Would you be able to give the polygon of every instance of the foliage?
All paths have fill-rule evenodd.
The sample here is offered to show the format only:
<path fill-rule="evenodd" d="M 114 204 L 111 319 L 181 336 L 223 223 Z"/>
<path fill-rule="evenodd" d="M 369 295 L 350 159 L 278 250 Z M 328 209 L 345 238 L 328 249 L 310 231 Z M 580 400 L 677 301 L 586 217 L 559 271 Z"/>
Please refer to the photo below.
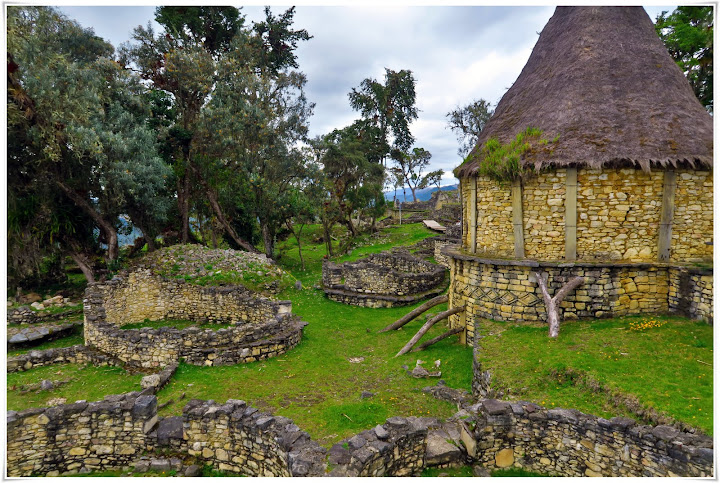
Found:
<path fill-rule="evenodd" d="M 470 151 L 474 148 L 481 132 L 487 122 L 493 114 L 493 110 L 489 102 L 483 99 L 478 99 L 463 107 L 458 107 L 454 110 L 447 113 L 448 125 L 457 136 L 460 145 L 458 149 L 458 155 L 465 158 Z"/>
<path fill-rule="evenodd" d="M 394 150 L 392 154 L 392 159 L 396 164 L 398 169 L 397 171 L 404 181 L 403 185 L 406 184 L 410 187 L 414 202 L 417 202 L 416 191 L 422 183 L 424 178 L 422 175 L 423 170 L 428 166 L 432 155 L 423 148 L 414 148 L 411 152 L 407 153 L 399 150 Z M 398 173 L 394 176 L 398 177 Z"/>
<path fill-rule="evenodd" d="M 687 77 L 697 98 L 708 111 L 713 112 L 713 35 L 714 19 L 712 6 L 679 6 L 671 13 L 664 11 L 657 16 L 655 26 L 656 31 L 665 44 L 672 57 Z"/>
<path fill-rule="evenodd" d="M 22 234 L 32 233 L 34 225 L 47 224 L 41 231 L 49 235 L 50 247 L 58 241 L 60 250 L 76 255 L 91 256 L 99 243 L 107 243 L 107 261 L 115 259 L 118 253 L 117 236 L 118 216 L 134 208 L 152 219 L 163 218 L 166 206 L 162 194 L 168 173 L 157 155 L 154 137 L 146 123 L 149 113 L 143 100 L 143 87 L 134 76 L 111 59 L 112 46 L 51 8 L 41 7 L 10 7 L 8 22 L 8 53 L 13 65 L 8 95 L 11 164 L 21 174 L 13 185 L 10 205 L 16 212 L 11 217 L 13 230 Z M 42 201 L 28 192 L 34 187 L 41 187 Z M 93 240 L 93 227 L 99 231 L 100 237 Z M 32 212 L 38 213 L 40 220 L 33 220 Z M 25 237 L 43 239 L 42 235 Z"/>
<path fill-rule="evenodd" d="M 505 183 L 519 178 L 521 179 L 529 176 L 534 173 L 534 166 L 522 162 L 523 154 L 531 152 L 534 148 L 545 147 L 549 142 L 555 143 L 557 138 L 551 141 L 542 138 L 542 130 L 530 127 L 520 133 L 508 144 L 501 144 L 495 137 L 489 138 L 478 153 L 469 155 L 465 163 L 476 157 L 481 157 L 478 174 L 486 176 L 501 183 Z"/>
<path fill-rule="evenodd" d="M 377 158 L 371 157 L 372 162 L 383 162 L 390 153 L 392 148 L 404 151 L 408 150 L 414 143 L 414 139 L 410 132 L 409 125 L 417 116 L 415 85 L 416 82 L 410 70 L 395 71 L 385 68 L 385 84 L 369 78 L 364 79 L 358 88 L 353 88 L 348 95 L 353 109 L 360 112 L 363 120 L 361 125 L 364 136 L 373 146 L 373 152 Z M 392 142 L 389 141 L 392 134 Z"/>
<path fill-rule="evenodd" d="M 445 173 L 444 170 L 440 169 L 428 173 L 423 177 L 419 186 L 417 186 L 421 189 L 427 188 L 431 185 L 435 186 L 440 191 L 440 185 L 442 178 Z"/>

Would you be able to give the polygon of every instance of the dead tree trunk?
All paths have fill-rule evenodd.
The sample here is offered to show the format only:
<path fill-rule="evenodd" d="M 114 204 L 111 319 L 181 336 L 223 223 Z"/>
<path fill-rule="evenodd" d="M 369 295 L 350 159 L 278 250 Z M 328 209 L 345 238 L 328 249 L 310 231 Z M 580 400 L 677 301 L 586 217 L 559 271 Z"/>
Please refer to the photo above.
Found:
<path fill-rule="evenodd" d="M 430 300 L 410 312 L 395 322 L 382 329 L 379 333 L 395 330 L 405 325 L 426 311 L 435 306 L 448 301 L 449 299 L 448 295 L 441 295 Z"/>
<path fill-rule="evenodd" d="M 448 337 L 461 332 L 466 329 L 463 327 L 456 327 L 420 345 L 412 350 L 411 352 L 417 352 L 423 350 L 428 347 Z"/>
<path fill-rule="evenodd" d="M 534 272 L 539 286 L 540 286 L 546 307 L 549 329 L 549 337 L 553 338 L 557 338 L 559 334 L 560 322 L 558 306 L 567 295 L 585 282 L 584 277 L 574 277 L 558 290 L 554 297 L 550 296 L 547 286 L 547 280 L 548 274 L 544 273 Z"/>
<path fill-rule="evenodd" d="M 397 353 L 395 357 L 402 355 L 410 351 L 412 348 L 429 329 L 438 322 L 445 319 L 451 315 L 464 311 L 465 307 L 463 305 L 440 313 L 426 322 L 404 347 Z"/>

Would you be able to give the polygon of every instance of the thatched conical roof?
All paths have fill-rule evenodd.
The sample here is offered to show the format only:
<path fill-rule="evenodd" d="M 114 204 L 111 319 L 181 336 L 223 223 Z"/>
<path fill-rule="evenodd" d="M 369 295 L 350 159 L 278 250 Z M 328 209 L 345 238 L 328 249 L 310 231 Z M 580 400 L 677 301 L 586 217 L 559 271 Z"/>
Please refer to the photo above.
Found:
<path fill-rule="evenodd" d="M 688 82 L 655 32 L 652 22 L 642 7 L 558 7 L 541 34 L 526 65 L 516 81 L 503 97 L 481 134 L 477 145 L 466 162 L 455 171 L 459 177 L 475 175 L 482 158 L 482 145 L 493 136 L 504 144 L 529 127 L 541 129 L 546 140 L 558 139 L 552 146 L 527 152 L 521 162 L 534 164 L 535 168 L 577 166 L 639 165 L 644 169 L 687 163 L 708 168 L 712 167 L 713 139 L 712 118 L 696 98 Z"/>

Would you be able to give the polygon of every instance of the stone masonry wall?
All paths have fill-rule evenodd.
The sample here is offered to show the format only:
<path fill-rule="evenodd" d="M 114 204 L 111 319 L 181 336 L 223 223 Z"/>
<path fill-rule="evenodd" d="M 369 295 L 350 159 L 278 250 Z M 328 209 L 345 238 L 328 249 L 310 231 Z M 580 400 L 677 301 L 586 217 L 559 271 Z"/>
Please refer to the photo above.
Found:
<path fill-rule="evenodd" d="M 536 259 L 563 259 L 565 254 L 565 197 L 566 169 L 559 169 L 553 172 L 543 173 L 526 181 L 523 187 L 523 218 L 525 254 L 527 258 Z"/>
<path fill-rule="evenodd" d="M 671 261 L 712 260 L 713 254 L 712 236 L 713 232 L 713 210 L 708 208 L 713 206 L 713 173 L 706 171 L 680 171 L 677 176 L 676 182 L 675 203 L 676 208 L 674 215 L 671 248 Z"/>
<path fill-rule="evenodd" d="M 174 427 L 175 418 L 158 419 L 156 396 L 133 393 L 108 397 L 103 401 L 8 412 L 7 464 L 9 477 L 52 476 L 105 469 L 126 468 L 147 451 L 166 447 L 185 454 L 199 465 L 209 464 L 223 472 L 252 476 L 395 476 L 418 475 L 425 467 L 452 464 L 478 463 L 488 468 L 516 467 L 556 476 L 662 476 L 713 477 L 713 441 L 708 436 L 683 432 L 669 426 L 642 426 L 627 418 L 605 419 L 570 409 L 546 409 L 529 402 L 506 402 L 487 398 L 463 409 L 445 422 L 433 418 L 393 417 L 372 429 L 364 431 L 333 446 L 328 452 L 287 418 L 263 413 L 241 401 L 230 399 L 224 405 L 212 401 L 192 400 L 183 408 L 182 434 L 161 434 L 164 421 Z"/>
<path fill-rule="evenodd" d="M 530 321 L 545 321 L 547 317 L 541 291 L 533 273 L 539 271 L 548 274 L 548 289 L 552 295 L 573 276 L 583 276 L 586 282 L 567 296 L 560 306 L 561 318 L 594 318 L 646 313 L 667 313 L 669 309 L 669 299 L 670 283 L 667 266 L 650 264 L 582 263 L 560 263 L 490 259 L 467 256 L 449 246 L 444 252 L 452 258 L 450 298 L 450 307 L 466 305 L 466 313 L 450 316 L 451 326 L 460 326 L 465 320 L 468 342 L 472 341 L 473 329 L 472 321 L 477 317 L 499 320 Z"/>
<path fill-rule="evenodd" d="M 98 470 L 127 466 L 146 449 L 146 436 L 157 420 L 157 402 L 155 396 L 141 396 L 137 392 L 109 397 L 102 401 L 89 403 L 83 401 L 49 408 L 36 408 L 17 412 L 9 411 L 7 417 L 7 469 L 9 477 L 46 476 L 57 476 L 63 474 L 74 474 L 81 470 Z"/>
<path fill-rule="evenodd" d="M 83 345 L 75 345 L 70 347 L 58 348 L 54 348 L 43 350 L 32 350 L 26 353 L 7 358 L 6 368 L 8 373 L 25 371 L 33 368 L 56 364 L 63 364 L 72 363 L 81 364 L 90 363 L 97 366 L 113 365 L 118 366 L 122 365 L 122 361 L 96 350 Z"/>
<path fill-rule="evenodd" d="M 355 305 L 372 306 L 392 306 L 412 303 L 438 291 L 445 280 L 445 268 L 409 255 L 397 253 L 372 254 L 361 261 L 339 264 L 327 261 L 323 262 L 323 287 L 328 297 L 334 300 Z"/>
<path fill-rule="evenodd" d="M 711 269 L 690 268 L 684 267 L 682 268 L 670 268 L 669 273 L 670 282 L 668 303 L 670 312 L 677 313 L 693 319 L 702 320 L 713 323 L 713 273 Z"/>
<path fill-rule="evenodd" d="M 85 343 L 126 363 L 143 367 L 158 367 L 176 362 L 181 358 L 194 365 L 225 365 L 256 361 L 284 353 L 299 343 L 305 322 L 290 313 L 291 305 L 289 301 L 273 301 L 257 296 L 241 287 L 201 287 L 153 276 L 146 269 L 123 276 L 118 276 L 106 283 L 90 284 L 86 290 L 84 302 L 85 321 L 84 326 Z M 192 327 L 182 330 L 168 327 L 156 329 L 147 328 L 126 330 L 117 326 L 164 314 L 168 317 L 184 316 L 197 321 L 232 322 L 232 327 L 215 330 Z M 184 307 L 172 309 L 166 305 L 157 310 L 151 308 L 152 303 L 168 303 L 183 294 L 188 295 Z M 199 304 L 196 308 L 190 302 Z M 123 308 L 127 311 L 127 319 Z"/>
<path fill-rule="evenodd" d="M 130 272 L 125 272 L 116 276 L 112 280 L 88 285 L 87 291 L 92 293 L 99 292 L 102 297 L 107 321 L 119 325 L 145 321 L 143 320 L 182 319 L 204 322 L 239 324 L 250 322 L 262 322 L 281 313 L 289 313 L 291 309 L 289 301 L 276 302 L 257 295 L 242 286 L 218 287 L 213 286 L 205 287 L 188 283 L 183 280 L 167 279 L 154 275 L 147 268 Z"/>
<path fill-rule="evenodd" d="M 712 439 L 707 436 L 682 432 L 670 426 L 643 426 L 630 419 L 618 417 L 608 420 L 570 409 L 546 409 L 532 403 L 520 401 L 511 403 L 491 399 L 487 399 L 470 408 L 474 425 L 472 433 L 477 448 L 469 448 L 482 465 L 488 468 L 504 468 L 513 466 L 554 476 L 590 476 L 707 477 L 713 475 L 713 458 Z"/>
<path fill-rule="evenodd" d="M 582 260 L 619 260 L 637 262 L 657 261 L 659 227 L 663 195 L 664 171 L 658 170 L 647 173 L 639 169 L 582 169 L 577 170 L 577 259 Z M 712 260 L 713 206 L 713 176 L 711 172 L 677 169 L 670 262 Z M 539 260 L 562 260 L 565 256 L 565 189 L 566 169 L 560 169 L 533 177 L 523 182 L 523 213 L 525 254 L 527 258 Z M 514 257 L 511 188 L 509 184 L 502 186 L 488 178 L 480 177 L 477 181 L 477 255 L 495 258 Z M 468 251 L 473 227 L 468 227 L 470 191 L 474 178 L 465 178 L 463 182 L 463 247 Z"/>

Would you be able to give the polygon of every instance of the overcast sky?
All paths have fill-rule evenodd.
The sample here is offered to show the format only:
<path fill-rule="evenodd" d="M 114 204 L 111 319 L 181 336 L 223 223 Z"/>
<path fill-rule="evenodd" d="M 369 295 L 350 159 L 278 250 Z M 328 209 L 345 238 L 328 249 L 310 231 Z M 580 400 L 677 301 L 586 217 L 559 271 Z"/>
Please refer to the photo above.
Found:
<path fill-rule="evenodd" d="M 521 72 L 541 31 L 555 10 L 552 6 L 511 7 L 476 6 L 444 7 L 387 7 L 383 6 L 357 7 L 332 6 L 314 7 L 301 5 L 296 8 L 294 28 L 307 30 L 314 38 L 301 44 L 297 50 L 299 67 L 307 76 L 306 96 L 317 105 L 310 123 L 311 138 L 348 125 L 360 116 L 349 106 L 348 93 L 368 77 L 383 81 L 385 67 L 393 70 L 410 69 L 416 80 L 416 103 L 419 110 L 418 119 L 410 126 L 418 147 L 423 147 L 432 153 L 430 170 L 441 169 L 446 171 L 444 185 L 456 182 L 450 171 L 462 162 L 457 153 L 457 137 L 447 126 L 446 113 L 482 97 L 495 106 Z M 153 21 L 155 6 L 124 6 L 98 7 L 88 6 L 60 6 L 63 12 L 117 47 L 130 39 L 132 28 Z M 262 6 L 249 6 L 242 9 L 249 23 L 263 19 Z M 660 11 L 675 7 L 644 7 L 653 21 Z M 275 15 L 282 13 L 287 7 L 273 6 Z"/>

